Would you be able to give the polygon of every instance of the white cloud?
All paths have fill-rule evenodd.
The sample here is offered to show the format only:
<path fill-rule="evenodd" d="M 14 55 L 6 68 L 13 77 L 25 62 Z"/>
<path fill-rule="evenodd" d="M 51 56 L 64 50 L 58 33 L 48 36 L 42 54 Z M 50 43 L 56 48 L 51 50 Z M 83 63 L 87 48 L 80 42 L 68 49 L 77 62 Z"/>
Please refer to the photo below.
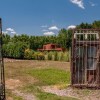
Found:
<path fill-rule="evenodd" d="M 66 28 L 68 29 L 75 29 L 77 27 L 75 25 L 71 25 Z"/>
<path fill-rule="evenodd" d="M 52 26 L 47 29 L 51 30 L 58 30 L 60 29 L 56 26 Z"/>
<path fill-rule="evenodd" d="M 47 28 L 49 26 L 45 25 L 40 26 L 43 28 Z"/>
<path fill-rule="evenodd" d="M 9 32 L 7 31 L 2 31 L 3 34 L 7 34 Z"/>
<path fill-rule="evenodd" d="M 46 32 L 49 30 L 44 29 L 41 31 Z"/>
<path fill-rule="evenodd" d="M 15 30 L 11 28 L 7 28 L 6 30 L 11 32 Z"/>
<path fill-rule="evenodd" d="M 92 2 L 89 2 L 92 7 L 96 6 L 96 4 Z"/>
<path fill-rule="evenodd" d="M 46 33 L 42 33 L 47 36 L 54 35 L 56 33 L 52 32 L 44 32 Z"/>
<path fill-rule="evenodd" d="M 3 31 L 4 34 L 10 34 L 11 36 L 11 34 L 15 35 L 19 35 L 15 33 L 17 32 L 12 28 L 7 28 L 6 31 Z"/>
<path fill-rule="evenodd" d="M 85 9 L 84 5 L 83 0 L 70 0 L 72 3 L 78 5 L 78 7 L 83 8 L 81 9 Z"/>
<path fill-rule="evenodd" d="M 10 32 L 13 34 L 16 34 L 16 32 L 14 31 Z"/>

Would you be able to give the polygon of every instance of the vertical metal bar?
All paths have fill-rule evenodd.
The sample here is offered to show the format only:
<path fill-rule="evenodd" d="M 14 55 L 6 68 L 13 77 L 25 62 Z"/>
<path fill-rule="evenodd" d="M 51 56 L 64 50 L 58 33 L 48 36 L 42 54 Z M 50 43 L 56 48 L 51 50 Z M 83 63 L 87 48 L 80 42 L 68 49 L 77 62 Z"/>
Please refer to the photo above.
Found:
<path fill-rule="evenodd" d="M 98 87 L 100 88 L 100 62 L 99 62 L 98 69 L 99 69 L 98 74 L 98 81 L 99 79 L 98 85 L 99 83 Z M 98 31 L 99 37 L 99 61 L 100 61 L 100 30 Z"/>
<path fill-rule="evenodd" d="M 90 50 L 87 52 L 90 53 L 88 54 L 89 55 L 88 57 L 88 61 L 90 60 L 90 62 L 87 62 L 89 64 L 89 66 L 87 66 L 88 67 L 88 84 L 90 85 L 91 83 L 89 82 L 91 80 L 91 75 L 90 75 L 90 72 L 91 72 L 91 67 L 92 67 L 92 64 L 91 64 L 92 58 L 91 58 L 92 56 L 91 56 L 92 51 L 91 50 L 92 49 L 92 44 L 93 42 L 92 42 L 92 35 L 91 32 L 89 32 L 90 34 L 89 34 L 90 36 L 89 37 L 90 39 L 89 39 L 90 44 L 89 44 L 89 48 Z M 90 55 L 89 54 L 90 54 Z"/>
<path fill-rule="evenodd" d="M 96 61 L 95 55 L 96 51 L 95 53 L 95 49 L 94 51 L 93 60 L 93 80 L 92 85 L 95 85 L 95 66 L 96 68 L 95 59 Z M 95 48 L 96 50 L 96 44 L 95 46 L 96 42 L 95 33 L 94 35 L 94 39 L 93 37 L 94 41 L 94 50 Z"/>
<path fill-rule="evenodd" d="M 97 73 L 96 77 L 97 77 L 96 81 L 97 79 L 97 85 L 100 89 L 100 29 L 98 32 L 99 36 L 98 40 L 99 42 L 98 46 L 99 48 L 98 53 L 99 51 L 98 60 L 98 64 L 96 72 Z"/>
<path fill-rule="evenodd" d="M 2 89 L 2 93 L 0 95 L 0 100 L 6 100 L 5 93 L 5 82 L 4 69 L 4 65 L 3 56 L 2 43 L 2 22 L 0 17 L 0 46 L 1 52 L 0 50 L 1 56 L 0 54 L 1 58 L 0 60 L 1 74 L 1 81 Z"/>
<path fill-rule="evenodd" d="M 84 31 L 83 34 L 83 38 L 82 51 L 82 70 L 81 68 L 82 72 L 82 79 L 81 84 L 83 84 L 84 80 L 84 74 L 83 76 L 84 72 L 84 67 L 83 69 L 84 65 Z"/>
<path fill-rule="evenodd" d="M 85 63 L 86 61 L 85 66 L 85 83 L 87 86 L 87 38 L 85 38 Z M 87 31 L 86 30 L 86 32 L 87 32 Z M 85 34 L 86 36 L 86 33 Z"/>
<path fill-rule="evenodd" d="M 74 66 L 74 51 L 73 53 L 74 49 L 74 31 L 73 29 L 72 39 L 72 43 L 71 56 L 71 85 L 73 85 L 75 80 L 75 78 L 73 78 L 74 74 L 73 76 L 74 72 L 73 70 Z"/>
<path fill-rule="evenodd" d="M 75 34 L 76 32 L 74 31 L 74 35 L 76 36 L 74 37 L 74 49 L 73 50 L 75 50 L 73 51 L 74 52 L 74 74 L 76 74 L 74 75 L 75 79 L 74 80 L 75 80 L 75 84 L 77 84 L 76 59 L 78 57 L 76 56 L 77 53 L 76 51 L 77 51 L 77 44 L 76 43 L 77 42 L 77 35 Z M 74 51 L 75 51 L 75 52 Z"/>
<path fill-rule="evenodd" d="M 78 60 L 77 72 L 77 80 L 78 78 L 77 82 L 79 85 L 79 72 L 80 60 L 80 35 L 78 35 L 78 44 L 79 42 L 78 46 L 77 50 L 78 48 L 78 55 L 77 62 Z"/>
<path fill-rule="evenodd" d="M 81 72 L 80 73 L 81 61 L 81 34 L 79 36 L 79 56 L 78 60 L 79 60 L 78 73 L 78 84 L 80 84 Z M 81 29 L 80 31 L 79 29 L 79 33 L 81 33 Z"/>

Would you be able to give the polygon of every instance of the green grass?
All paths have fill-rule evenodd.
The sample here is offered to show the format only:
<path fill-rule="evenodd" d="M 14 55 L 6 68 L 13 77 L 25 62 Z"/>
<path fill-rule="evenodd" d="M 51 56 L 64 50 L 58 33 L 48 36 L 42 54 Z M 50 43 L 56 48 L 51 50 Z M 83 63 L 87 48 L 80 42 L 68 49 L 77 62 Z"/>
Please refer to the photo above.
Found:
<path fill-rule="evenodd" d="M 80 100 L 72 97 L 58 96 L 54 94 L 50 93 L 43 92 L 38 86 L 30 85 L 29 85 L 25 87 L 24 86 L 23 90 L 29 93 L 33 93 L 39 100 Z"/>
<path fill-rule="evenodd" d="M 32 76 L 33 77 L 38 80 L 36 83 L 26 85 L 26 86 L 22 88 L 25 92 L 32 93 L 40 100 L 78 100 L 78 99 L 70 97 L 58 96 L 54 94 L 50 93 L 43 92 L 43 90 L 41 90 L 41 86 L 47 86 L 54 85 L 58 85 L 62 86 L 67 87 L 67 84 L 70 84 L 70 72 L 68 71 L 66 71 L 54 68 L 38 69 L 34 68 L 36 69 L 29 70 L 29 68 L 26 72 L 25 70 L 26 76 L 27 74 Z"/>
<path fill-rule="evenodd" d="M 22 60 L 23 61 L 6 62 L 5 65 L 5 71 L 6 81 L 10 79 L 19 80 L 21 83 L 19 87 L 14 89 L 18 89 L 16 90 L 21 91 L 23 93 L 34 94 L 32 95 L 36 96 L 37 100 L 79 100 L 76 98 L 70 97 L 58 96 L 54 94 L 50 93 L 47 93 L 43 91 L 42 86 L 50 86 L 55 88 L 53 89 L 57 88 L 62 90 L 63 89 L 67 89 L 67 87 L 70 83 L 70 78 L 69 63 L 64 62 L 52 61 L 41 61 L 25 60 L 26 61 Z M 100 91 L 97 90 L 97 91 L 85 89 L 81 90 L 82 89 L 73 89 L 72 92 L 73 94 L 75 90 L 75 96 L 79 95 L 79 98 L 83 98 L 84 97 L 88 99 L 89 98 L 88 96 L 94 97 L 92 98 L 95 99 L 95 97 L 99 99 L 100 97 L 99 92 L 100 94 Z M 7 99 L 8 100 L 8 97 L 10 97 L 14 100 L 24 100 L 23 97 L 21 97 L 16 94 L 15 95 L 12 91 L 14 90 L 6 89 Z M 9 84 L 6 85 L 10 86 Z M 95 95 L 93 94 L 98 93 Z"/>
<path fill-rule="evenodd" d="M 58 96 L 54 94 L 42 92 L 36 96 L 41 100 L 78 100 L 78 99 L 70 97 L 66 97 Z"/>
<path fill-rule="evenodd" d="M 22 97 L 14 95 L 13 94 L 13 99 L 16 100 L 23 100 Z"/>
<path fill-rule="evenodd" d="M 59 84 L 59 85 L 63 84 L 67 84 L 65 85 L 70 84 L 70 73 L 68 70 L 67 72 L 63 70 L 55 69 L 31 69 L 33 70 L 28 70 L 27 73 L 28 74 L 34 77 L 40 81 L 37 83 L 36 84 L 40 86 L 41 85 L 54 85 Z"/>
<path fill-rule="evenodd" d="M 14 100 L 23 100 L 21 96 L 16 96 L 18 95 L 12 94 L 12 92 L 10 90 L 6 89 L 6 96 L 8 97 L 12 97 L 13 99 Z"/>

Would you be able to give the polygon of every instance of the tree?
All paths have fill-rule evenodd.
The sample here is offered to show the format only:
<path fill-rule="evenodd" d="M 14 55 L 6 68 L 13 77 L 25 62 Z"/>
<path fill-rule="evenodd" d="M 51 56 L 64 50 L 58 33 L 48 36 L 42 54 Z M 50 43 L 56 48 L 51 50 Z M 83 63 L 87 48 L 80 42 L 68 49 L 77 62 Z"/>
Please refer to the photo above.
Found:
<path fill-rule="evenodd" d="M 11 37 L 9 37 L 11 36 L 7 34 L 3 34 L 3 44 L 8 44 L 6 43 L 10 42 Z"/>
<path fill-rule="evenodd" d="M 20 42 L 12 43 L 14 42 L 9 42 L 8 44 L 4 44 L 3 47 L 3 51 L 4 57 L 17 58 L 23 59 L 24 57 L 25 48 L 26 50 L 28 47 L 28 45 L 24 43 Z"/>
<path fill-rule="evenodd" d="M 94 21 L 92 25 L 93 28 L 98 28 L 99 30 L 100 26 L 100 21 Z"/>
<path fill-rule="evenodd" d="M 66 48 L 66 44 L 67 36 L 67 30 L 65 29 L 61 29 L 59 32 L 58 36 L 57 43 L 64 48 Z"/>

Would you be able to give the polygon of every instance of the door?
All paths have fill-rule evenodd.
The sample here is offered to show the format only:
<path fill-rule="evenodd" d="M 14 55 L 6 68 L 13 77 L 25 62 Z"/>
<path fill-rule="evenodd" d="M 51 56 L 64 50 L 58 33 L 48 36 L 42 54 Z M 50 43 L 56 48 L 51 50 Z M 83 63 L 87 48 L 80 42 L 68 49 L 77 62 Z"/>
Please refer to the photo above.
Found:
<path fill-rule="evenodd" d="M 98 51 L 98 45 L 92 44 L 94 45 L 88 44 L 89 45 L 84 45 L 84 43 L 80 45 L 77 44 L 75 48 L 75 63 L 74 72 L 75 76 L 74 77 L 75 79 L 74 83 L 77 84 L 95 84 L 97 79 L 96 78 L 97 63 L 99 62 L 97 62 L 98 56 L 97 58 L 98 54 L 97 55 Z"/>

